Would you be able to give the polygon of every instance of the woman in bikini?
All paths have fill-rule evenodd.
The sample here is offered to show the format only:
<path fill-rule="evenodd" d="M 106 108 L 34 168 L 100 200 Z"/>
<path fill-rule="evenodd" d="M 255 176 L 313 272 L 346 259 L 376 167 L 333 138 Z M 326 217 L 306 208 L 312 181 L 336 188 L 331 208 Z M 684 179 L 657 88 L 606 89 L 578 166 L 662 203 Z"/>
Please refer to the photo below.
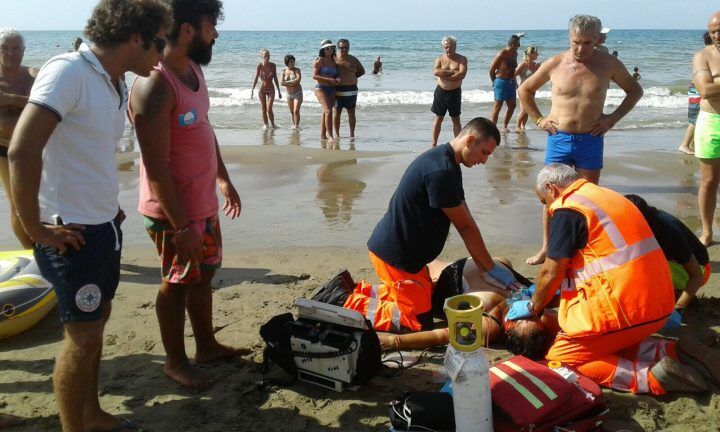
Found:
<path fill-rule="evenodd" d="M 336 86 L 340 83 L 335 60 L 336 47 L 331 40 L 322 40 L 319 54 L 313 65 L 313 78 L 317 83 L 314 92 L 323 110 L 321 125 L 321 141 L 328 140 L 327 145 L 334 146 L 333 125 L 332 111 L 335 103 Z"/>
<path fill-rule="evenodd" d="M 286 87 L 286 94 L 288 106 L 291 114 L 293 124 L 290 129 L 295 129 L 299 128 L 300 116 L 300 107 L 303 101 L 303 91 L 300 84 L 301 78 L 301 73 L 300 69 L 295 67 L 295 57 L 292 55 L 285 55 L 284 62 L 286 67 L 283 71 L 281 77 L 281 85 Z"/>
<path fill-rule="evenodd" d="M 275 85 L 278 90 L 278 98 L 281 99 L 282 95 L 280 91 L 280 87 L 277 76 L 275 63 L 270 62 L 270 52 L 266 49 L 260 50 L 261 61 L 256 68 L 256 73 L 251 92 L 251 99 L 253 98 L 253 94 L 259 78 L 261 82 L 259 92 L 258 92 L 261 105 L 263 125 L 263 129 L 267 129 L 269 120 L 271 127 L 275 129 L 274 114 L 272 109 L 275 96 Z"/>
<path fill-rule="evenodd" d="M 536 46 L 530 46 L 525 51 L 524 61 L 519 64 L 515 72 L 515 76 L 520 78 L 520 85 L 536 71 L 540 67 L 540 63 L 536 61 L 539 55 Z M 521 105 L 521 111 L 517 119 L 516 131 L 524 131 L 526 123 L 528 118 L 528 114 Z"/>

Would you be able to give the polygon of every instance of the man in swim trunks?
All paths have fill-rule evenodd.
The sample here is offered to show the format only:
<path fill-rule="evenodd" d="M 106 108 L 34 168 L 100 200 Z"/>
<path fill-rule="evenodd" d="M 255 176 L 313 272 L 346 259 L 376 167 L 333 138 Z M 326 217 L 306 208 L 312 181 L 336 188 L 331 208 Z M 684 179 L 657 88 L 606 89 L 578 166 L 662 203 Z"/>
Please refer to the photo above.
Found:
<path fill-rule="evenodd" d="M 436 58 L 434 65 L 433 72 L 438 84 L 435 90 L 433 104 L 431 110 L 436 116 L 433 124 L 432 135 L 432 147 L 436 147 L 445 113 L 449 112 L 453 126 L 453 133 L 455 137 L 459 134 L 461 127 L 460 119 L 461 109 L 461 86 L 467 72 L 467 58 L 456 53 L 457 39 L 453 36 L 446 36 L 441 41 L 445 54 Z"/>
<path fill-rule="evenodd" d="M 491 119 L 496 125 L 504 101 L 507 107 L 503 128 L 500 131 L 507 132 L 509 123 L 516 106 L 516 91 L 517 85 L 515 77 L 515 71 L 517 67 L 517 53 L 520 46 L 520 37 L 517 35 L 513 35 L 509 38 L 506 49 L 505 47 L 496 55 L 491 64 L 489 72 L 494 92 L 494 104 Z"/>
<path fill-rule="evenodd" d="M 340 39 L 336 42 L 339 53 L 335 60 L 340 80 L 339 84 L 336 88 L 336 93 L 334 127 L 336 135 L 339 138 L 340 119 L 343 108 L 347 110 L 351 141 L 355 136 L 355 127 L 356 123 L 355 110 L 358 90 L 357 86 L 358 78 L 365 74 L 365 69 L 357 58 L 349 54 L 350 44 L 347 39 Z"/>
<path fill-rule="evenodd" d="M 701 182 L 698 195 L 698 200 L 702 225 L 702 233 L 699 240 L 707 247 L 713 242 L 713 222 L 717 198 L 718 186 L 720 182 L 720 11 L 712 15 L 708 23 L 708 30 L 712 43 L 696 53 L 693 60 L 693 82 L 702 99 L 700 103 L 700 110 L 696 123 L 694 139 L 695 145 L 695 156 L 700 160 L 700 172 Z"/>
<path fill-rule="evenodd" d="M 14 202 L 10 194 L 9 169 L 7 155 L 9 142 L 16 124 L 24 107 L 27 103 L 31 88 L 38 71 L 34 68 L 22 66 L 25 46 L 23 37 L 16 29 L 10 28 L 0 29 L 0 179 L 9 201 L 10 217 L 12 230 L 24 249 L 32 249 L 32 242 L 23 229 L 15 210 Z"/>
<path fill-rule="evenodd" d="M 617 58 L 595 49 L 602 26 L 600 19 L 590 15 L 576 15 L 570 20 L 569 29 L 570 49 L 557 55 L 542 63 L 538 71 L 525 81 L 519 90 L 521 102 L 530 116 L 536 119 L 536 125 L 548 133 L 545 165 L 558 162 L 572 165 L 581 177 L 593 183 L 598 184 L 603 163 L 604 135 L 635 106 L 643 94 L 642 88 Z M 610 81 L 615 82 L 626 94 L 621 104 L 611 113 L 605 114 L 603 110 Z M 549 81 L 552 85 L 551 110 L 547 116 L 542 116 L 535 99 L 535 93 Z M 548 222 L 544 212 L 543 234 L 543 246 L 537 254 L 526 261 L 530 264 L 541 264 L 546 256 Z"/>
<path fill-rule="evenodd" d="M 57 295 L 60 319 L 63 325 L 63 344 L 56 359 L 52 382 L 63 431 L 116 431 L 141 429 L 138 425 L 112 415 L 101 408 L 98 392 L 98 382 L 105 326 L 111 312 L 113 299 L 120 279 L 120 259 L 122 251 L 122 232 L 120 225 L 124 216 L 118 204 L 119 183 L 115 148 L 123 134 L 126 118 L 127 96 L 124 74 L 128 71 L 147 76 L 162 55 L 166 30 L 172 19 L 165 3 L 159 0 L 100 0 L 85 28 L 85 35 L 93 42 L 91 46 L 83 44 L 77 52 L 64 53 L 49 60 L 38 73 L 27 103 L 18 121 L 9 149 L 11 189 L 23 227 L 35 244 L 34 255 L 43 277 L 51 282 Z"/>
<path fill-rule="evenodd" d="M 218 211 L 217 186 L 225 200 L 224 213 L 233 219 L 240 215 L 240 198 L 231 181 L 222 159 L 213 129 L 208 119 L 209 100 L 208 91 L 200 66 L 209 64 L 212 57 L 212 48 L 218 35 L 216 28 L 218 18 L 222 15 L 222 3 L 218 0 L 195 2 L 172 0 L 174 27 L 169 35 L 164 57 L 149 77 L 136 80 L 131 91 L 129 111 L 135 126 L 142 156 L 139 211 L 143 214 L 148 234 L 155 244 L 161 263 L 161 283 L 156 302 L 156 309 L 163 343 L 167 356 L 163 371 L 168 377 L 193 390 L 205 390 L 210 384 L 210 379 L 189 362 L 184 345 L 184 326 L 186 309 L 192 325 L 196 347 L 195 364 L 204 364 L 238 355 L 241 351 L 221 344 L 215 338 L 212 319 L 212 278 L 222 259 L 222 245 Z"/>

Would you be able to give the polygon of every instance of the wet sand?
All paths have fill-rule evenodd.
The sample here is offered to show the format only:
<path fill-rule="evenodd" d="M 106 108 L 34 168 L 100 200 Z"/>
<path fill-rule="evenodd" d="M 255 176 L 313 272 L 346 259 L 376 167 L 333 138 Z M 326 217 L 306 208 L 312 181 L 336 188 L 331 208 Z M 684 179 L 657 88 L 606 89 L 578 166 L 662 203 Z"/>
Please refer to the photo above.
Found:
<path fill-rule="evenodd" d="M 346 141 L 338 151 L 289 145 L 223 147 L 224 159 L 243 200 L 243 213 L 237 221 L 222 219 L 225 261 L 213 282 L 216 287 L 214 313 L 217 336 L 222 342 L 252 348 L 253 353 L 235 361 L 202 367 L 217 382 L 209 391 L 194 396 L 163 377 L 161 367 L 164 357 L 153 306 L 159 277 L 157 263 L 137 212 L 137 153 L 120 154 L 121 202 L 129 216 L 124 225 L 125 239 L 122 279 L 106 333 L 100 383 L 101 403 L 109 412 L 132 418 L 153 431 L 300 430 L 388 430 L 387 403 L 407 389 L 436 390 L 440 385 L 432 382 L 432 370 L 442 364 L 442 350 L 432 351 L 423 364 L 393 378 L 377 377 L 367 386 L 340 394 L 300 383 L 288 388 L 274 386 L 259 388 L 262 345 L 257 329 L 273 315 L 291 310 L 293 299 L 307 295 L 340 268 L 347 267 L 356 279 L 373 277 L 364 243 L 383 212 L 406 165 L 421 151 L 348 151 Z M 466 198 L 492 254 L 509 256 L 520 272 L 533 277 L 536 269 L 521 263 L 539 246 L 541 209 L 532 189 L 545 150 L 512 137 L 510 146 L 499 148 L 487 166 L 463 171 Z M 63 335 L 54 311 L 40 324 L 23 334 L 0 343 L 0 411 L 30 418 L 26 425 L 11 430 L 59 431 L 51 384 L 53 362 Z M 692 228 L 697 230 L 697 163 L 693 158 L 662 150 L 640 151 L 637 144 L 630 149 L 615 148 L 607 157 L 601 183 L 625 193 L 640 193 L 652 204 L 678 215 Z M 612 409 L 609 430 L 720 431 L 720 395 L 714 394 L 669 396 L 657 398 L 606 392 Z M 694 333 L 709 343 L 720 331 L 720 289 L 715 274 L 699 300 L 690 307 L 686 326 L 676 334 Z M 467 255 L 453 230 L 442 257 L 449 260 Z M 9 226 L 5 197 L 0 194 L 0 227 Z M 3 250 L 16 248 L 8 229 L 0 232 Z M 714 274 L 720 271 L 720 247 L 710 248 Z M 195 353 L 189 325 L 186 330 L 188 353 Z M 656 139 L 651 133 L 640 136 L 651 148 Z M 493 351 L 491 357 L 500 358 L 505 352 Z M 272 376 L 285 378 L 276 367 Z"/>

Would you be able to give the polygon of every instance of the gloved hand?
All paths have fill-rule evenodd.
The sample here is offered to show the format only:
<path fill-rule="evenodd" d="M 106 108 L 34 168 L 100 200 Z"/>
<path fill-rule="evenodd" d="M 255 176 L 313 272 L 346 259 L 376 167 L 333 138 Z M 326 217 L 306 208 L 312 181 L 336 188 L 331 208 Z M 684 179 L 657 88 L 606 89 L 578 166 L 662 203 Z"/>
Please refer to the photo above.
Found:
<path fill-rule="evenodd" d="M 517 283 L 517 281 L 513 273 L 504 266 L 496 264 L 486 273 L 491 277 L 500 283 L 507 289 Z"/>
<path fill-rule="evenodd" d="M 529 298 L 532 297 L 536 289 L 536 285 L 534 284 L 531 285 L 525 288 L 521 289 L 521 294 L 524 296 Z"/>
<path fill-rule="evenodd" d="M 670 330 L 680 328 L 682 323 L 682 315 L 678 309 L 675 309 L 670 316 L 667 321 L 665 325 L 661 330 Z"/>
<path fill-rule="evenodd" d="M 533 316 L 531 300 L 518 300 L 513 303 L 510 307 L 508 312 L 505 318 L 507 320 L 514 320 L 526 318 Z"/>

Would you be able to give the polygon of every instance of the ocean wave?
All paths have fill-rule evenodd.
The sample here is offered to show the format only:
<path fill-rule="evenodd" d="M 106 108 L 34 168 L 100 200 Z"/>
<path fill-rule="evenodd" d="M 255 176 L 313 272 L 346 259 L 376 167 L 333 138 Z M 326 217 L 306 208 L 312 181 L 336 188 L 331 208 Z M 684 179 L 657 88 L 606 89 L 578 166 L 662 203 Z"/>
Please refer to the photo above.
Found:
<path fill-rule="evenodd" d="M 433 91 L 370 91 L 360 89 L 357 102 L 359 107 L 380 106 L 419 105 L 431 105 L 433 101 Z M 666 87 L 651 87 L 644 90 L 644 95 L 637 106 L 647 108 L 670 109 L 683 108 L 687 106 L 687 95 L 679 94 Z M 260 104 L 256 92 L 254 98 L 250 99 L 250 89 L 230 88 L 210 88 L 210 100 L 212 107 L 237 107 Z M 493 91 L 487 90 L 473 89 L 475 90 L 464 90 L 462 97 L 463 103 L 478 104 L 493 103 L 494 99 Z M 605 106 L 611 107 L 619 105 L 626 94 L 620 89 L 612 88 L 608 90 Z M 313 90 L 303 90 L 304 102 L 311 106 L 318 105 Z M 536 93 L 536 99 L 541 100 L 549 100 L 551 96 L 550 90 L 541 90 Z"/>

